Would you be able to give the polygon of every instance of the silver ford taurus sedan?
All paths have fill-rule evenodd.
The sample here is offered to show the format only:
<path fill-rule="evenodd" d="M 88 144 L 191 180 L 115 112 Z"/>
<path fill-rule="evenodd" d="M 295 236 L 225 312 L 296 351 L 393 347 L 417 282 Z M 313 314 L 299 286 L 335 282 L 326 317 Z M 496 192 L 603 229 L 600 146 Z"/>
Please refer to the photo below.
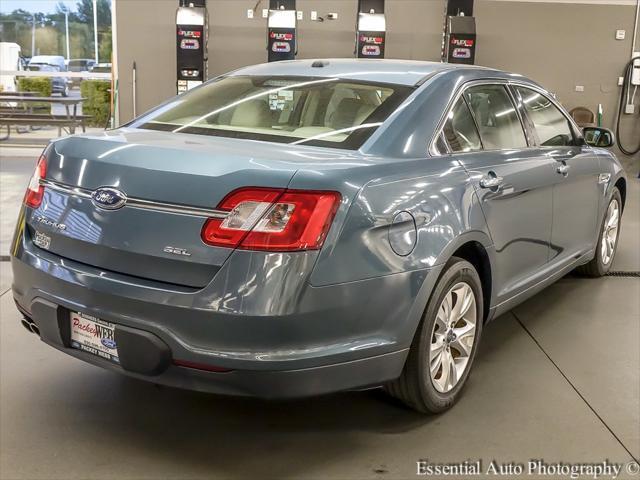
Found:
<path fill-rule="evenodd" d="M 43 152 L 27 190 L 12 247 L 13 293 L 26 327 L 51 346 L 89 363 L 155 383 L 218 393 L 267 397 L 292 397 L 379 386 L 420 412 L 441 412 L 456 402 L 471 370 L 485 324 L 576 268 L 592 277 L 609 271 L 616 251 L 627 181 L 616 156 L 601 147 L 612 146 L 613 133 L 599 127 L 580 130 L 548 91 L 522 76 L 484 68 L 424 62 L 331 59 L 250 66 L 217 78 L 154 109 L 121 128 L 95 136 L 81 134 L 54 141 Z"/>

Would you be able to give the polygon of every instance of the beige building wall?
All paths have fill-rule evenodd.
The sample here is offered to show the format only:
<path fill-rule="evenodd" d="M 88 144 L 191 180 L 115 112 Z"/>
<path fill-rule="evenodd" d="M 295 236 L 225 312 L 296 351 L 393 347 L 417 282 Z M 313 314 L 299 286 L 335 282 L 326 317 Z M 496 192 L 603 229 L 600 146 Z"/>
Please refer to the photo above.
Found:
<path fill-rule="evenodd" d="M 176 40 L 175 17 L 178 0 L 114 0 L 113 28 L 115 35 L 114 56 L 117 63 L 119 120 L 122 125 L 133 118 L 133 62 L 136 62 L 137 80 L 136 110 L 138 115 L 176 94 Z"/>
<path fill-rule="evenodd" d="M 475 14 L 479 33 L 477 59 L 479 64 L 520 73 L 534 79 L 556 94 L 565 107 L 586 106 L 595 112 L 599 103 L 604 106 L 604 126 L 613 127 L 621 89 L 617 83 L 626 63 L 630 60 L 635 12 L 635 7 L 628 2 L 601 4 L 509 2 L 502 0 L 476 0 Z M 627 142 L 635 135 L 636 146 L 640 140 L 640 116 L 623 116 L 623 134 Z M 626 40 L 620 41 L 615 39 L 615 30 L 626 30 Z M 576 92 L 576 86 L 585 87 L 583 92 Z M 640 49 L 640 34 L 636 50 Z"/>
<path fill-rule="evenodd" d="M 601 102 L 605 112 L 605 126 L 612 127 L 619 94 L 617 80 L 630 56 L 635 7 L 630 0 L 590 1 L 579 3 L 574 1 L 476 0 L 475 11 L 478 33 L 477 64 L 523 73 L 538 81 L 555 93 L 567 108 L 582 105 L 595 110 Z M 120 116 L 121 124 L 132 118 L 132 63 L 136 62 L 138 75 L 137 108 L 138 115 L 175 94 L 175 16 L 178 0 L 115 0 Z M 247 65 L 266 61 L 266 20 L 261 17 L 261 9 L 269 4 L 262 0 L 253 19 L 247 19 L 247 10 L 256 6 L 256 0 L 208 0 L 210 28 L 209 47 L 209 77 Z M 439 61 L 445 0 L 387 0 L 387 57 Z M 298 7 L 305 15 L 298 25 L 299 43 L 298 58 L 351 57 L 354 51 L 357 0 L 298 0 Z M 628 144 L 633 136 L 640 140 L 640 116 L 625 116 L 624 134 Z M 338 19 L 313 22 L 309 16 L 311 9 L 324 17 L 330 12 L 338 13 Z M 615 40 L 615 30 L 626 29 L 626 40 Z M 576 92 L 576 86 L 584 86 L 584 92 Z M 636 49 L 640 51 L 640 33 Z"/>

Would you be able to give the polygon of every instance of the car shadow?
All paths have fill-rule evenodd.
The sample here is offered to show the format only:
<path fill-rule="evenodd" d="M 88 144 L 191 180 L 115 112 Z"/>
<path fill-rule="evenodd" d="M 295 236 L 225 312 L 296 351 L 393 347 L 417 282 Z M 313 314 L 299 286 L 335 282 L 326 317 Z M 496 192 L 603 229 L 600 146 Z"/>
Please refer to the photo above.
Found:
<path fill-rule="evenodd" d="M 75 395 L 85 395 L 68 415 L 79 416 L 87 421 L 68 420 L 74 436 L 99 442 L 107 451 L 124 442 L 131 451 L 155 463 L 166 461 L 177 462 L 190 472 L 201 472 L 220 477 L 253 475 L 268 466 L 269 471 L 263 478 L 297 477 L 317 467 L 324 469 L 329 465 L 343 462 L 353 455 L 365 456 L 371 436 L 388 436 L 390 442 L 419 428 L 426 436 L 432 424 L 439 428 L 444 424 L 456 424 L 456 409 L 467 409 L 474 401 L 474 395 L 486 395 L 480 381 L 471 376 L 463 396 L 463 402 L 444 414 L 436 416 L 422 415 L 409 409 L 379 389 L 338 393 L 318 397 L 281 401 L 269 401 L 251 398 L 221 396 L 154 385 L 87 366 L 73 380 L 74 385 L 83 384 L 83 388 Z M 487 327 L 487 337 L 478 356 L 478 368 L 492 368 L 499 359 L 494 357 L 508 344 L 513 327 L 500 326 L 500 322 L 512 322 L 514 318 L 500 318 Z M 373 463 L 368 466 L 372 474 L 384 474 L 387 466 Z M 63 389 L 64 384 L 52 380 L 48 388 Z M 65 397 L 66 393 L 60 391 L 53 396 Z M 474 428 L 470 425 L 461 428 Z"/>
<path fill-rule="evenodd" d="M 124 377 L 109 378 L 113 396 L 109 404 L 108 422 L 103 423 L 92 420 L 73 432 L 81 438 L 98 438 L 107 449 L 109 443 L 127 442 L 131 449 L 155 463 L 170 458 L 180 463 L 189 472 L 206 471 L 211 476 L 220 477 L 254 475 L 268 467 L 262 478 L 296 477 L 321 466 L 341 461 L 366 447 L 366 435 L 360 435 L 363 431 L 393 436 L 427 425 L 436 418 L 415 413 L 389 397 L 380 389 L 341 393 L 312 398 L 282 401 L 268 401 L 250 398 L 227 397 L 152 385 Z M 385 465 L 371 465 L 372 472 L 385 473 Z M 103 371 L 101 375 L 113 375 Z"/>

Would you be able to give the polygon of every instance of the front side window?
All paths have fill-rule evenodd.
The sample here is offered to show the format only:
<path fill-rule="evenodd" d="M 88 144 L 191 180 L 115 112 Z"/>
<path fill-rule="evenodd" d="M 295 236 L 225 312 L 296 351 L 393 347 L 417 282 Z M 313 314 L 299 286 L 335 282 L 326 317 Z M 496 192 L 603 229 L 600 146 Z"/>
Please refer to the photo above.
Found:
<path fill-rule="evenodd" d="M 572 130 L 567 119 L 557 107 L 545 96 L 533 90 L 523 87 L 514 87 L 522 99 L 523 104 L 528 116 L 532 122 L 539 140 L 540 145 L 545 146 L 569 146 L 574 144 L 574 139 Z"/>
<path fill-rule="evenodd" d="M 443 128 L 443 134 L 449 148 L 449 151 L 455 153 L 472 151 L 481 149 L 482 145 L 472 116 L 463 98 L 460 98 L 449 113 L 445 124 Z"/>
<path fill-rule="evenodd" d="M 520 119 L 511 99 L 504 86 L 500 85 L 482 85 L 469 88 L 464 92 L 475 119 L 483 145 L 486 150 L 514 149 L 527 147 L 527 143 Z"/>
<path fill-rule="evenodd" d="M 414 89 L 406 86 L 365 82 L 334 78 L 231 76 L 206 84 L 183 95 L 134 122 L 132 127 L 166 131 L 270 141 L 284 143 L 314 145 L 353 149 L 358 149 Z"/>

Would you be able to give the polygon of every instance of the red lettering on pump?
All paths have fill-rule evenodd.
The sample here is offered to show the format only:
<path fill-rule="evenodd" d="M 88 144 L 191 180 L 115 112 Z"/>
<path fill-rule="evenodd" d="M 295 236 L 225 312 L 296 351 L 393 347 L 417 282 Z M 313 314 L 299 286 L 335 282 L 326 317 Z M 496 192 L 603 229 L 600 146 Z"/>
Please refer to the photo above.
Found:
<path fill-rule="evenodd" d="M 451 44 L 455 46 L 464 47 L 473 47 L 474 43 L 474 40 L 468 39 L 459 39 L 452 37 L 451 40 Z"/>
<path fill-rule="evenodd" d="M 200 38 L 202 34 L 202 32 L 198 31 L 187 30 L 183 30 L 180 28 L 178 28 L 178 35 L 183 37 L 196 38 Z"/>
<path fill-rule="evenodd" d="M 293 40 L 293 34 L 291 33 L 283 33 L 271 32 L 269 37 L 276 40 L 280 40 L 289 41 Z"/>
<path fill-rule="evenodd" d="M 367 43 L 371 44 L 380 45 L 384 42 L 382 37 L 377 37 L 361 35 L 359 39 L 361 43 Z"/>

